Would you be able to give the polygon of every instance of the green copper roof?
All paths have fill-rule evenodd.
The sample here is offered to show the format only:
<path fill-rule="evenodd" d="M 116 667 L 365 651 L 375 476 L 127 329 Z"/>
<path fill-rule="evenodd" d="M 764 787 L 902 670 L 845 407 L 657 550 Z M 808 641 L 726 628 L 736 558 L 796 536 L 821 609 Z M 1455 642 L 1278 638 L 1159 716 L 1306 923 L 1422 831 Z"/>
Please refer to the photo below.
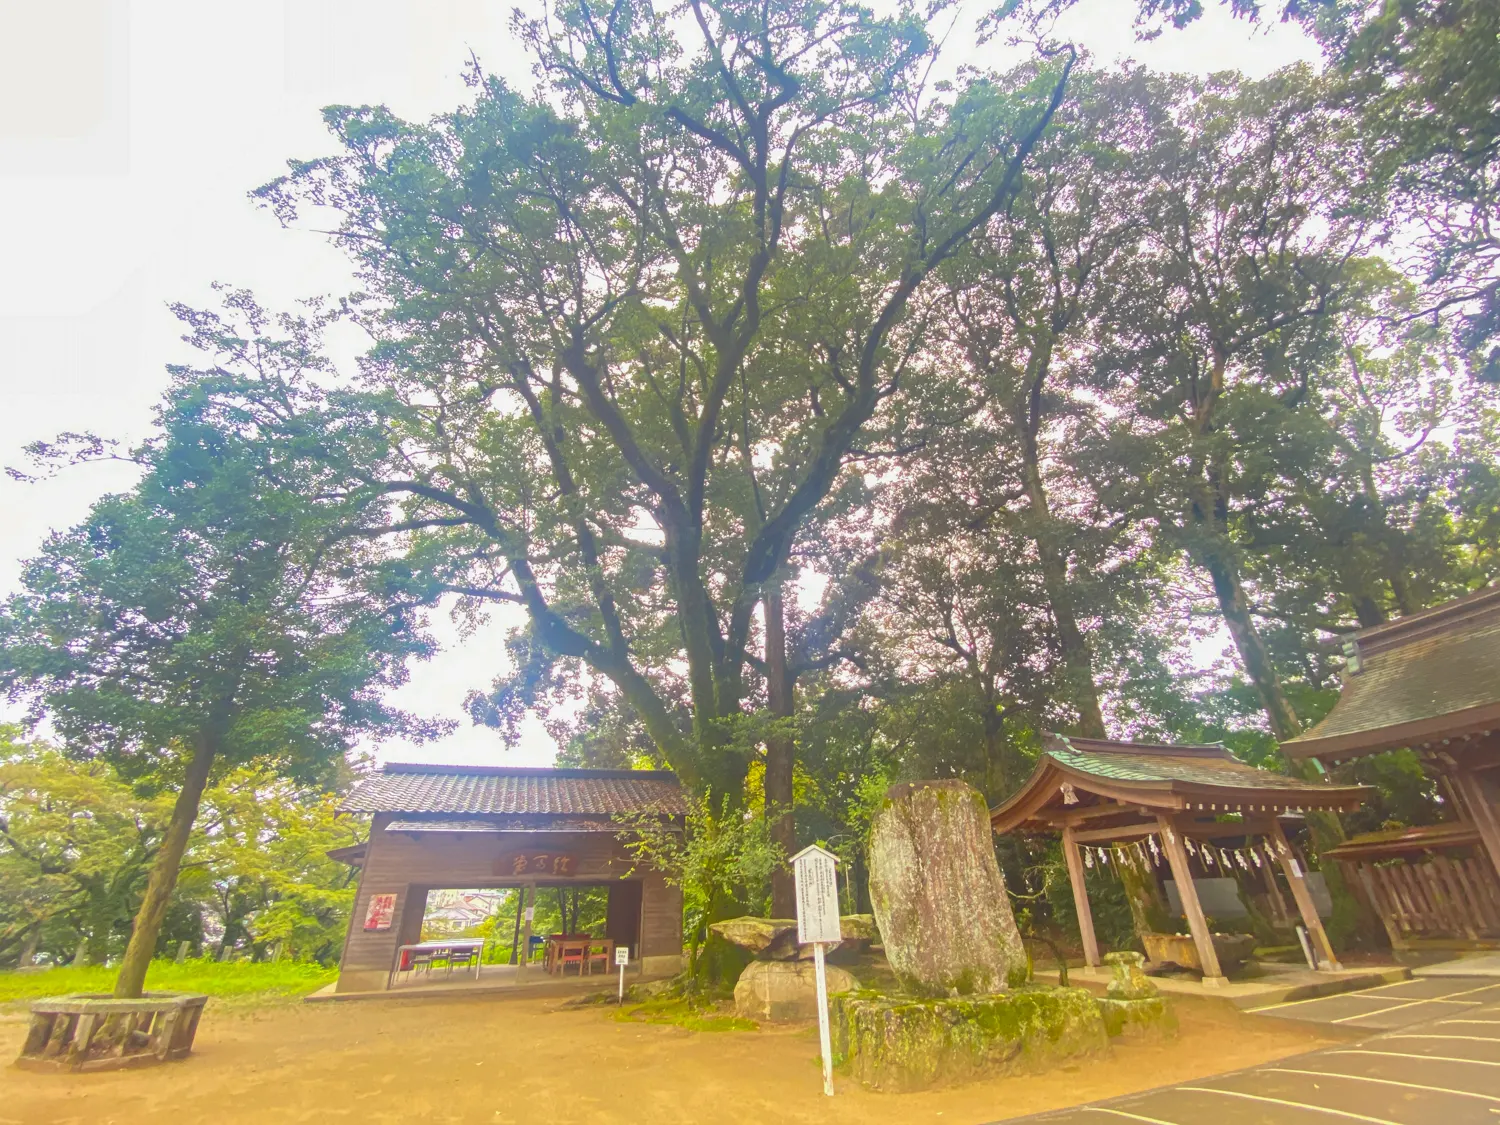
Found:
<path fill-rule="evenodd" d="M 1256 789 L 1326 791 L 1328 786 L 1251 766 L 1236 759 L 1221 745 L 1180 747 L 1065 738 L 1058 736 L 1048 741 L 1045 753 L 1060 764 L 1098 778 L 1130 783 L 1162 783 L 1181 782 L 1195 785 Z"/>

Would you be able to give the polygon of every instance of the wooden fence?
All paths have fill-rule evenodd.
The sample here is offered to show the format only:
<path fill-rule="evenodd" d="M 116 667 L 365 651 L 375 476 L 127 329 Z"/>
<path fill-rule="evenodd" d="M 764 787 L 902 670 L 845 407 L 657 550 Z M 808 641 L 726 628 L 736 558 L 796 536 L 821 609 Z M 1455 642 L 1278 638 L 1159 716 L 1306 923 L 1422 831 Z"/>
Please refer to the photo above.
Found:
<path fill-rule="evenodd" d="M 1486 938 L 1500 938 L 1500 881 L 1483 855 L 1459 860 L 1435 854 L 1420 862 L 1339 860 L 1347 883 L 1360 891 L 1383 922 L 1393 946 L 1399 948 L 1418 938 L 1449 938 L 1473 941 Z"/>

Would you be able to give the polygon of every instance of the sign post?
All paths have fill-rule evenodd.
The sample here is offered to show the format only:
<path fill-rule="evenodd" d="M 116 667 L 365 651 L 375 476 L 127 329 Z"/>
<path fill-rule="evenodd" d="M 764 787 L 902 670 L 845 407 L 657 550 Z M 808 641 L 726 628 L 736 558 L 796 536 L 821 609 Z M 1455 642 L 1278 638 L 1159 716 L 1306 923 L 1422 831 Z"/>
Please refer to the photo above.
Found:
<path fill-rule="evenodd" d="M 614 953 L 614 960 L 619 969 L 619 990 L 617 1004 L 623 1005 L 623 994 L 625 970 L 629 960 L 629 947 L 625 945 L 615 946 Z"/>
<path fill-rule="evenodd" d="M 825 945 L 842 941 L 837 892 L 836 869 L 837 857 L 815 844 L 792 856 L 796 894 L 799 944 L 813 944 L 824 1091 L 825 1095 L 833 1096 L 832 1065 L 825 963 Z"/>

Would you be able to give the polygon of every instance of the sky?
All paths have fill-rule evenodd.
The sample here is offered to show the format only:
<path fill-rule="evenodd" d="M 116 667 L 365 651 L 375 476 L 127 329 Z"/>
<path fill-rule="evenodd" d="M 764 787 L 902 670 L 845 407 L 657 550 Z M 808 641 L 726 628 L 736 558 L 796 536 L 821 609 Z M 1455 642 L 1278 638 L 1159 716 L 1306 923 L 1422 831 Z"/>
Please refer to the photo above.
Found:
<path fill-rule="evenodd" d="M 283 171 L 286 159 L 320 156 L 332 150 L 318 110 L 329 103 L 384 103 L 403 116 L 421 118 L 452 108 L 467 98 L 460 74 L 472 53 L 487 71 L 526 85 L 529 66 L 507 30 L 510 4 L 473 0 L 216 0 L 212 4 L 142 0 L 0 0 L 0 466 L 21 465 L 24 444 L 66 431 L 90 431 L 132 443 L 149 434 L 152 408 L 167 383 L 165 364 L 189 358 L 168 303 L 211 306 L 215 281 L 251 289 L 271 309 L 352 288 L 347 261 L 321 235 L 282 228 L 246 194 Z M 1317 49 L 1297 28 L 1273 23 L 1256 28 L 1233 20 L 1215 3 L 1197 24 L 1146 43 L 1135 41 L 1127 0 L 1082 0 L 1053 31 L 1089 50 L 1099 64 L 1134 59 L 1158 69 L 1199 73 L 1235 69 L 1256 78 L 1295 60 L 1317 61 Z M 370 748 L 380 759 L 535 765 L 551 763 L 556 748 L 537 722 L 513 748 L 463 716 L 462 699 L 504 669 L 505 618 L 464 638 L 442 621 L 435 626 L 445 651 L 415 669 L 393 701 L 416 714 L 459 720 L 453 734 L 419 747 L 396 743 Z M 49 531 L 79 522 L 98 495 L 130 485 L 131 475 L 118 464 L 76 468 L 39 484 L 0 479 L 0 594 L 14 589 L 21 560 L 34 553 Z M 970 27 L 989 5 L 970 2 L 949 37 L 952 61 L 1004 66 L 1022 56 L 1003 44 L 976 47 Z"/>

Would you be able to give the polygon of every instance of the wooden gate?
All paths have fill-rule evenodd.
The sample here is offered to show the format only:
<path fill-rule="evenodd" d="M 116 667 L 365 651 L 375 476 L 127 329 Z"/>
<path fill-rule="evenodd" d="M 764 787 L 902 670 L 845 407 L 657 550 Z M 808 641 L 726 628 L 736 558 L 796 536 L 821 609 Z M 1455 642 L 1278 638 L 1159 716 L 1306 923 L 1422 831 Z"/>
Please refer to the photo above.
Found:
<path fill-rule="evenodd" d="M 1439 854 L 1414 862 L 1404 858 L 1385 861 L 1338 859 L 1348 884 L 1359 889 L 1383 922 L 1393 947 L 1402 948 L 1414 939 L 1447 938 L 1471 941 L 1500 938 L 1500 885 L 1486 857 L 1453 858 Z"/>

